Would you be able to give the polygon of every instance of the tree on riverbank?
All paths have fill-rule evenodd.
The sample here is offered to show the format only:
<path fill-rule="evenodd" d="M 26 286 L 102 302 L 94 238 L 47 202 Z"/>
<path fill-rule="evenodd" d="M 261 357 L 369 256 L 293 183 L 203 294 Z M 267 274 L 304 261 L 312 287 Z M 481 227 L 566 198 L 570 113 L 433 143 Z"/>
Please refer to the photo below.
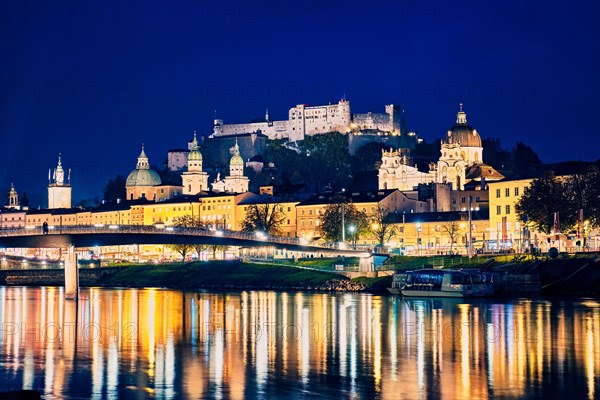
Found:
<path fill-rule="evenodd" d="M 359 239 L 361 235 L 367 233 L 369 229 L 369 222 L 366 213 L 360 211 L 351 203 L 343 203 L 341 197 L 339 202 L 334 203 L 327 205 L 320 219 L 319 231 L 324 238 L 328 241 L 335 242 L 341 241 L 342 237 L 342 212 L 343 214 L 346 238 L 355 243 Z"/>
<path fill-rule="evenodd" d="M 450 251 L 452 254 L 454 245 L 457 241 L 461 234 L 460 226 L 457 221 L 448 221 L 447 223 L 443 224 L 441 228 L 445 236 L 449 239 L 450 245 Z"/>
<path fill-rule="evenodd" d="M 584 219 L 588 220 L 591 226 L 600 226 L 600 172 L 597 167 L 592 167 L 588 172 L 567 177 L 557 177 L 552 173 L 546 173 L 541 177 L 534 180 L 516 205 L 516 210 L 521 221 L 527 221 L 535 229 L 548 235 L 552 232 L 554 221 L 554 213 L 558 211 L 560 218 L 560 231 L 566 232 L 574 228 L 577 223 L 577 210 L 584 209 Z"/>
<path fill-rule="evenodd" d="M 370 217 L 371 228 L 371 232 L 375 237 L 379 245 L 382 246 L 393 237 L 396 233 L 392 223 L 391 218 L 393 213 L 389 209 L 379 205 L 378 206 L 373 216 Z"/>
<path fill-rule="evenodd" d="M 264 204 L 251 204 L 246 211 L 246 215 L 242 223 L 242 231 L 249 232 L 253 232 L 260 231 L 268 234 L 275 235 L 281 234 L 281 227 L 286 218 L 286 215 L 283 211 L 283 206 L 278 203 L 265 202 Z"/>
<path fill-rule="evenodd" d="M 206 226 L 204 222 L 198 217 L 194 217 L 190 215 L 183 216 L 177 217 L 173 220 L 173 226 L 181 228 L 205 228 Z M 194 250 L 196 251 L 198 255 L 202 252 L 204 246 L 199 244 L 172 244 L 167 246 L 172 250 L 178 253 L 182 256 L 183 261 L 187 260 L 186 259 L 186 255 Z"/>

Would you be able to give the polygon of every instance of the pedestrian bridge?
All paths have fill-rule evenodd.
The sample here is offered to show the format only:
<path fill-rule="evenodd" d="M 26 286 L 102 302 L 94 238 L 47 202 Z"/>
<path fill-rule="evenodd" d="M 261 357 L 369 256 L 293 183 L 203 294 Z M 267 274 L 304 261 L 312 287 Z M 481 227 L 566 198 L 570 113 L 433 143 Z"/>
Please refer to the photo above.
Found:
<path fill-rule="evenodd" d="M 9 248 L 63 248 L 73 246 L 77 248 L 141 244 L 195 244 L 243 247 L 272 247 L 280 249 L 333 256 L 338 255 L 352 257 L 371 257 L 369 252 L 314 245 L 303 239 L 271 235 L 260 232 L 250 233 L 246 232 L 197 228 L 166 227 L 131 225 L 111 225 L 109 226 L 85 226 L 51 227 L 44 233 L 41 228 L 37 227 L 33 229 L 22 228 L 0 229 L 0 247 Z"/>
<path fill-rule="evenodd" d="M 230 246 L 241 247 L 272 247 L 313 254 L 317 256 L 338 256 L 359 257 L 361 271 L 373 271 L 373 256 L 369 252 L 312 245 L 302 239 L 270 235 L 260 232 L 253 233 L 234 231 L 176 227 L 111 225 L 109 226 L 85 226 L 51 227 L 47 230 L 23 228 L 0 229 L 0 248 L 67 248 L 64 258 L 65 272 L 65 295 L 67 299 L 76 299 L 78 294 L 79 278 L 75 249 L 99 246 L 105 246 L 157 244 L 177 244 Z"/>

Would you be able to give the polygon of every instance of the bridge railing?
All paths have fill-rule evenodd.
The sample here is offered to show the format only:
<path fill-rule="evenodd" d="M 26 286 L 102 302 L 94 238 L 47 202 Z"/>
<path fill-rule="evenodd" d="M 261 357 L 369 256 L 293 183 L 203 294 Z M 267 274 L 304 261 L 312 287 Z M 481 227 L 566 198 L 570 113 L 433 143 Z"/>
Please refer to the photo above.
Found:
<path fill-rule="evenodd" d="M 107 225 L 100 226 L 86 225 L 84 226 L 58 226 L 45 228 L 41 227 L 28 228 L 30 227 L 8 228 L 0 229 L 0 237 L 28 236 L 47 235 L 80 234 L 119 233 L 150 234 L 170 234 L 174 235 L 223 237 L 224 238 L 247 240 L 257 242 L 263 242 L 267 245 L 271 243 L 298 245 L 308 245 L 308 243 L 299 238 L 271 235 L 260 232 L 248 232 L 225 230 L 219 230 L 204 228 L 180 227 L 170 226 L 162 227 L 143 225 Z M 310 245 L 314 247 L 321 247 L 314 245 Z"/>

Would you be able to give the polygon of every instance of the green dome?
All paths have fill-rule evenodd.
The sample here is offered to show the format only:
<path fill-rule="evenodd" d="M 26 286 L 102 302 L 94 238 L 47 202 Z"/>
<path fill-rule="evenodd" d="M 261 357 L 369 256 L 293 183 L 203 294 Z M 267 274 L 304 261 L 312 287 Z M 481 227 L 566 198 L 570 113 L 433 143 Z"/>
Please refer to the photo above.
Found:
<path fill-rule="evenodd" d="M 235 155 L 231 157 L 230 165 L 239 165 L 243 166 L 244 164 L 244 162 L 241 156 L 239 155 Z"/>
<path fill-rule="evenodd" d="M 202 157 L 201 153 L 197 150 L 191 150 L 188 155 L 188 161 L 202 161 Z"/>
<path fill-rule="evenodd" d="M 158 174 L 154 170 L 150 169 L 149 161 L 147 156 L 144 151 L 144 147 L 142 144 L 142 149 L 137 161 L 136 169 L 131 172 L 128 177 L 126 181 L 126 187 L 145 186 L 156 186 L 161 184 L 161 180 Z"/>
<path fill-rule="evenodd" d="M 190 151 L 188 154 L 188 161 L 202 161 L 202 155 L 199 150 L 199 147 L 196 135 L 196 131 L 194 131 L 194 136 L 190 146 Z"/>
<path fill-rule="evenodd" d="M 126 187 L 143 186 L 156 186 L 161 184 L 161 180 L 158 174 L 154 170 L 150 169 L 136 169 L 130 173 L 126 181 Z"/>
<path fill-rule="evenodd" d="M 230 162 L 230 166 L 233 165 L 238 165 L 243 167 L 244 163 L 244 162 L 240 154 L 238 143 L 236 137 L 236 140 L 234 148 L 234 154 L 231 159 Z"/>

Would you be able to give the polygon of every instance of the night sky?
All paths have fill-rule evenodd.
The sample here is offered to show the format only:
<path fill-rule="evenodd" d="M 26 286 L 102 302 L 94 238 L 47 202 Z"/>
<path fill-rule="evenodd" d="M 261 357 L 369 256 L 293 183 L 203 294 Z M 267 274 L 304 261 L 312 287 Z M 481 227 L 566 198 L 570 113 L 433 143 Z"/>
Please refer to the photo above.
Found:
<path fill-rule="evenodd" d="M 200 134 L 210 134 L 214 114 L 230 123 L 262 118 L 268 107 L 271 119 L 286 119 L 289 108 L 299 103 L 324 104 L 348 97 L 354 113 L 383 112 L 385 104 L 394 102 L 405 108 L 409 128 L 430 142 L 439 138 L 454 124 L 459 101 L 464 102 L 468 120 L 484 138 L 499 137 L 504 147 L 512 147 L 517 140 L 527 142 L 545 162 L 572 160 L 594 161 L 600 158 L 599 112 L 600 108 L 600 1 L 576 2 L 539 0 L 507 1 L 366 1 L 240 1 L 216 0 L 185 2 L 143 1 L 17 1 L 0 2 L 0 191 L 3 197 L 12 181 L 20 193 L 27 191 L 34 206 L 45 205 L 48 168 L 55 167 L 58 153 L 62 151 L 64 167 L 72 169 L 73 200 L 100 195 L 107 180 L 119 173 L 126 175 L 134 168 L 142 141 L 153 165 L 161 165 L 169 149 L 185 147 L 195 128 Z"/>

